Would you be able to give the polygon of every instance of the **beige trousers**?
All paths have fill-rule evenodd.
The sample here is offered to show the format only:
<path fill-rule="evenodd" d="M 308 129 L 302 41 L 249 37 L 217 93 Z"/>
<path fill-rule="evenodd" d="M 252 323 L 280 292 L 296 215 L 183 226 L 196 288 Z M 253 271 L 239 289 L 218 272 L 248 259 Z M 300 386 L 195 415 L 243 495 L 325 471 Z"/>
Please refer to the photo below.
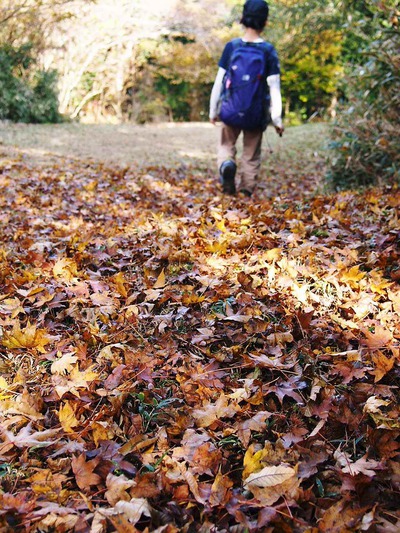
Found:
<path fill-rule="evenodd" d="M 259 130 L 251 131 L 243 130 L 243 149 L 241 161 L 240 171 L 236 179 L 236 186 L 237 190 L 245 189 L 252 193 L 255 188 L 257 179 L 259 174 L 261 163 L 261 150 L 263 131 Z M 241 129 L 222 124 L 221 131 L 220 140 L 217 157 L 219 169 L 223 162 L 229 159 L 235 161 L 237 152 L 236 143 L 241 132 Z"/>

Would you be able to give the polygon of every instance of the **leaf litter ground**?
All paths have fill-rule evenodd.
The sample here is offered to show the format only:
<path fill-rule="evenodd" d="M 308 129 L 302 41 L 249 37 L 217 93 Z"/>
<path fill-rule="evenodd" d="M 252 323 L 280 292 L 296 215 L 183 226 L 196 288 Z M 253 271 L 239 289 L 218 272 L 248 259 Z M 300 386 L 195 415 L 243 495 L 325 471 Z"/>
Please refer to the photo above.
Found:
<path fill-rule="evenodd" d="M 35 162 L 24 155 L 4 157 L 0 169 L 1 188 L 0 395 L 1 434 L 0 447 L 0 531 L 150 532 L 307 531 L 339 532 L 354 531 L 394 532 L 399 530 L 399 419 L 398 396 L 400 324 L 399 214 L 400 194 L 396 186 L 331 194 L 318 190 L 323 170 L 319 156 L 299 138 L 295 150 L 276 153 L 265 167 L 258 192 L 252 200 L 221 196 L 213 171 L 199 161 L 167 166 L 123 166 L 86 159 L 50 158 Z"/>

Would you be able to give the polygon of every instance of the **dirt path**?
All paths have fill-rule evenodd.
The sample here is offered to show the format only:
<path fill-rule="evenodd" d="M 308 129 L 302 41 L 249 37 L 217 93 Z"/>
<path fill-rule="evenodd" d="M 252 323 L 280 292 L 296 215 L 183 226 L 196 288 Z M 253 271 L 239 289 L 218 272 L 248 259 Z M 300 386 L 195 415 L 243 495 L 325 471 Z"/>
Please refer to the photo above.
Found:
<path fill-rule="evenodd" d="M 141 126 L 133 125 L 92 125 L 72 124 L 48 125 L 3 124 L 0 128 L 0 138 L 3 145 L 17 147 L 33 157 L 40 160 L 53 156 L 72 157 L 82 159 L 88 158 L 123 165 L 139 164 L 154 165 L 176 165 L 189 160 L 200 162 L 213 160 L 217 138 L 217 128 L 207 123 L 193 123 L 191 124 L 166 124 Z"/>
<path fill-rule="evenodd" d="M 0 154 L 3 158 L 18 153 L 25 159 L 41 165 L 57 162 L 60 158 L 102 161 L 111 165 L 141 167 L 161 166 L 170 167 L 189 165 L 197 168 L 214 170 L 216 166 L 216 150 L 219 128 L 207 123 L 158 124 L 141 126 L 128 124 L 116 125 L 87 125 L 81 124 L 35 125 L 0 123 Z M 278 138 L 272 128 L 268 129 L 263 142 L 263 168 L 260 184 L 269 196 L 296 195 L 312 194 L 320 184 L 323 173 L 323 143 L 327 135 L 327 127 L 323 124 L 310 124 L 310 125 L 288 128 L 282 139 Z"/>

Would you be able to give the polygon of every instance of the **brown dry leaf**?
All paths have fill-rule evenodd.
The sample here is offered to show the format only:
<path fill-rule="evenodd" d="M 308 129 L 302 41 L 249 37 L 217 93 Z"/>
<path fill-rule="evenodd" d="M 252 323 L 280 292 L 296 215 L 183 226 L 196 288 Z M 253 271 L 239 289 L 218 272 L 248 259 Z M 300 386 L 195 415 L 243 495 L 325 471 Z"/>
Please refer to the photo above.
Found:
<path fill-rule="evenodd" d="M 87 389 L 90 383 L 98 379 L 98 373 L 92 370 L 93 366 L 81 372 L 77 367 L 73 368 L 68 377 L 63 376 L 53 375 L 52 381 L 54 385 L 54 388 L 58 395 L 60 399 L 68 392 L 70 392 L 78 397 L 79 397 L 79 388 Z"/>
<path fill-rule="evenodd" d="M 4 414 L 22 414 L 32 421 L 44 419 L 44 415 L 40 411 L 42 405 L 41 398 L 36 394 L 31 393 L 25 388 L 22 394 L 16 394 L 14 393 L 8 398 L 3 399 L 0 404 L 0 411 Z"/>
<path fill-rule="evenodd" d="M 0 296 L 0 314 L 9 314 L 12 319 L 16 318 L 20 314 L 26 314 L 26 313 L 19 299 L 17 298 L 6 298 L 2 300 Z"/>
<path fill-rule="evenodd" d="M 395 357 L 386 357 L 385 354 L 380 351 L 376 351 L 372 356 L 372 360 L 375 366 L 374 370 L 369 372 L 375 376 L 375 382 L 378 382 L 391 371 L 394 366 L 395 362 Z"/>
<path fill-rule="evenodd" d="M 237 433 L 240 440 L 245 448 L 247 448 L 249 444 L 251 436 L 251 431 L 259 432 L 264 430 L 266 425 L 266 420 L 273 414 L 266 411 L 260 411 L 249 419 L 238 423 L 234 425 L 237 427 Z"/>
<path fill-rule="evenodd" d="M 292 334 L 289 332 L 277 332 L 267 336 L 267 340 L 270 345 L 273 346 L 284 346 L 285 344 L 293 342 L 294 339 Z"/>
<path fill-rule="evenodd" d="M 211 492 L 209 500 L 209 504 L 213 507 L 214 506 L 221 506 L 225 507 L 231 497 L 230 490 L 233 486 L 233 481 L 229 477 L 218 472 L 214 481 L 211 488 Z"/>
<path fill-rule="evenodd" d="M 389 344 L 393 339 L 393 334 L 387 329 L 380 325 L 376 325 L 373 332 L 368 329 L 363 329 L 363 332 L 366 338 L 363 342 L 370 350 L 374 350 L 383 348 Z"/>
<path fill-rule="evenodd" d="M 116 505 L 120 501 L 130 501 L 131 499 L 128 493 L 128 489 L 135 485 L 135 480 L 130 480 L 123 475 L 117 476 L 110 473 L 106 479 L 106 483 L 107 491 L 105 492 L 105 496 L 109 504 L 112 506 Z"/>
<path fill-rule="evenodd" d="M 121 272 L 120 272 L 114 276 L 113 279 L 117 289 L 117 291 L 122 297 L 127 298 L 128 294 L 126 287 L 127 281 L 123 273 Z"/>
<path fill-rule="evenodd" d="M 38 522 L 36 522 L 36 526 L 39 531 L 73 531 L 79 520 L 79 516 L 70 511 L 69 514 L 65 513 L 60 514 L 51 512 L 46 516 Z"/>
<path fill-rule="evenodd" d="M 207 402 L 200 408 L 192 410 L 191 414 L 199 427 L 208 427 L 221 418 L 232 418 L 241 409 L 236 402 L 229 402 L 229 398 L 223 392 L 214 405 L 212 402 Z"/>
<path fill-rule="evenodd" d="M 250 474 L 244 481 L 244 487 L 251 492 L 253 495 L 262 505 L 267 506 L 274 504 L 279 498 L 284 497 L 290 500 L 295 499 L 298 495 L 300 485 L 300 481 L 297 475 L 297 469 L 285 464 L 275 466 L 268 466 L 256 473 Z"/>
<path fill-rule="evenodd" d="M 100 460 L 98 457 L 94 459 L 87 461 L 84 452 L 81 455 L 73 457 L 71 462 L 72 470 L 75 476 L 76 482 L 78 486 L 81 490 L 90 490 L 90 487 L 99 485 L 101 482 L 101 478 L 98 474 L 94 473 L 94 469 L 98 466 Z"/>
<path fill-rule="evenodd" d="M 163 288 L 166 284 L 165 270 L 163 269 L 160 273 L 154 285 L 153 284 L 153 289 L 159 289 Z"/>
<path fill-rule="evenodd" d="M 328 508 L 324 513 L 322 518 L 318 523 L 319 530 L 323 533 L 349 533 L 357 527 L 366 511 L 365 508 L 352 509 L 351 504 L 347 504 L 344 500 L 340 500 L 340 501 Z"/>

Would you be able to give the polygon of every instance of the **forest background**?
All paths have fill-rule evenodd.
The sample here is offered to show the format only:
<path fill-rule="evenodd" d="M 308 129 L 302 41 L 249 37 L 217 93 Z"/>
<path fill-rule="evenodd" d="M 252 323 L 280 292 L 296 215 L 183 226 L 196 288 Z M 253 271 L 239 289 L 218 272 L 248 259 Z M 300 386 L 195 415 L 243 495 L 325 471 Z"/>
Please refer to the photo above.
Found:
<path fill-rule="evenodd" d="M 98 123 L 127 121 L 140 124 L 151 122 L 207 120 L 209 95 L 216 72 L 218 60 L 225 42 L 241 33 L 240 18 L 242 3 L 235 0 L 168 0 L 163 2 L 135 0 L 0 0 L 0 118 L 18 122 L 42 123 L 75 120 Z M 398 9 L 396 0 L 333 0 L 321 3 L 317 0 L 272 0 L 266 36 L 278 49 L 282 68 L 282 87 L 286 124 L 297 125 L 305 121 L 338 118 L 332 144 L 335 151 L 331 163 L 331 176 L 336 186 L 370 183 L 376 181 L 377 173 L 384 178 L 398 177 L 399 129 L 398 107 L 399 57 Z"/>

